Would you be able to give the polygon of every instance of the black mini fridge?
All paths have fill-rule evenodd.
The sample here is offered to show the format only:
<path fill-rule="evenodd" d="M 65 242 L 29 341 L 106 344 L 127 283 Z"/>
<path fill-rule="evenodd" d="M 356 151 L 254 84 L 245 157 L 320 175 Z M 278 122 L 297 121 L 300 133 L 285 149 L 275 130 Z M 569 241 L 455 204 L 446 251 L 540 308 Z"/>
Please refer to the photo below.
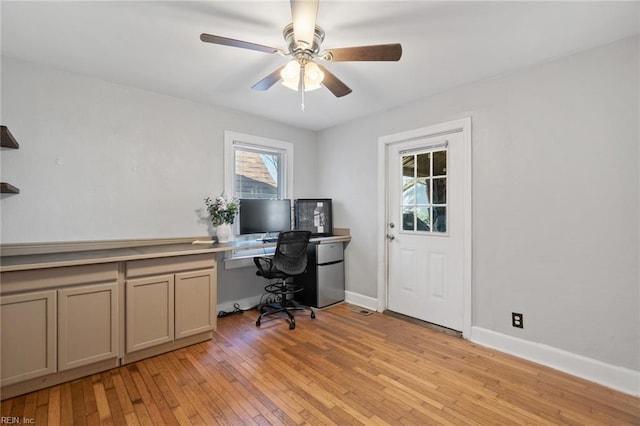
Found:
<path fill-rule="evenodd" d="M 304 287 L 302 291 L 296 294 L 295 300 L 304 305 L 321 308 L 343 301 L 345 297 L 344 272 L 344 248 L 342 242 L 332 243 L 326 243 L 310 242 L 308 248 L 308 261 L 307 272 L 295 279 L 296 283 L 301 283 Z"/>

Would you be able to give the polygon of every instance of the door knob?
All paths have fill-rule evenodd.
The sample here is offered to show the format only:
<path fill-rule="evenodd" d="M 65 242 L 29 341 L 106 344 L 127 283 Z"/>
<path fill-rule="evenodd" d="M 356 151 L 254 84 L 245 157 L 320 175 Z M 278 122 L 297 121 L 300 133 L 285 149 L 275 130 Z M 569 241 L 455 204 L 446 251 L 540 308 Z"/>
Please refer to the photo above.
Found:
<path fill-rule="evenodd" d="M 395 238 L 396 237 L 392 234 L 387 234 L 386 236 L 389 241 L 393 241 Z"/>
<path fill-rule="evenodd" d="M 395 224 L 391 222 L 390 224 L 389 222 L 389 226 L 392 230 L 395 226 Z"/>

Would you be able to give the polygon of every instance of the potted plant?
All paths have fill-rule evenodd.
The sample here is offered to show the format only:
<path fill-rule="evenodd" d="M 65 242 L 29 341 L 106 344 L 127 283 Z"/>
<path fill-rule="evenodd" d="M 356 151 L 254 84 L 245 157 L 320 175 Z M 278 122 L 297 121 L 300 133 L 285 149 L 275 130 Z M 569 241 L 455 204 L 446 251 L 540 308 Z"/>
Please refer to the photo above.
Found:
<path fill-rule="evenodd" d="M 235 199 L 225 199 L 222 195 L 213 200 L 208 197 L 204 200 L 208 210 L 212 224 L 216 231 L 216 236 L 219 244 L 229 242 L 231 234 L 231 225 L 234 222 L 235 216 L 239 209 L 239 200 Z"/>

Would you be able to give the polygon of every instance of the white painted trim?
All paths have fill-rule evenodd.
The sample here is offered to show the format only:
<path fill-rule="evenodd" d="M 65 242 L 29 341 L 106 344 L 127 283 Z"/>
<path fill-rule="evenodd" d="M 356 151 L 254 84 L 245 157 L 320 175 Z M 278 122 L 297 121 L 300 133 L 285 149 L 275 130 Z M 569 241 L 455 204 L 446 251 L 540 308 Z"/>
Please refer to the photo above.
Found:
<path fill-rule="evenodd" d="M 378 302 L 376 298 L 371 297 L 349 291 L 345 291 L 345 302 L 365 308 L 375 311 L 377 310 Z"/>
<path fill-rule="evenodd" d="M 465 338 L 471 335 L 472 307 L 472 185 L 471 132 L 471 117 L 466 117 L 461 119 L 395 134 L 379 137 L 378 142 L 378 200 L 377 241 L 377 311 L 382 312 L 387 306 L 388 302 L 387 298 L 388 276 L 386 234 L 387 212 L 387 157 L 390 145 L 397 143 L 456 132 L 462 132 L 463 146 L 463 165 L 464 169 L 463 184 L 463 226 L 464 230 L 463 241 L 463 325 L 462 333 Z"/>
<path fill-rule="evenodd" d="M 495 332 L 488 329 L 473 326 L 470 338 L 472 342 L 485 346 L 579 377 L 605 386 L 635 396 L 640 396 L 640 371 L 636 371 L 622 367 L 612 365 L 546 345 Z"/>
<path fill-rule="evenodd" d="M 283 141 L 224 130 L 224 192 L 225 196 L 230 196 L 232 192 L 233 177 L 228 176 L 228 172 L 234 170 L 233 146 L 234 142 L 242 144 L 251 145 L 268 149 L 275 149 L 283 151 L 286 167 L 284 181 L 286 198 L 293 199 L 294 150 L 294 145 L 290 142 Z"/>

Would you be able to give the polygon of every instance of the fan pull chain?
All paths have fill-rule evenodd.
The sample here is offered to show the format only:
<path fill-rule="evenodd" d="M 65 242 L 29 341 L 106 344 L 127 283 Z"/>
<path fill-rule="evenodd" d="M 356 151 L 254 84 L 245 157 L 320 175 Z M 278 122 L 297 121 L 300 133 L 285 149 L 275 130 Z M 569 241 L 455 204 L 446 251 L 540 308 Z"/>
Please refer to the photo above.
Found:
<path fill-rule="evenodd" d="M 304 101 L 305 95 L 304 74 L 305 70 L 305 66 L 301 64 L 300 73 L 300 85 L 299 89 L 301 93 L 301 111 L 304 112 L 305 108 Z"/>

